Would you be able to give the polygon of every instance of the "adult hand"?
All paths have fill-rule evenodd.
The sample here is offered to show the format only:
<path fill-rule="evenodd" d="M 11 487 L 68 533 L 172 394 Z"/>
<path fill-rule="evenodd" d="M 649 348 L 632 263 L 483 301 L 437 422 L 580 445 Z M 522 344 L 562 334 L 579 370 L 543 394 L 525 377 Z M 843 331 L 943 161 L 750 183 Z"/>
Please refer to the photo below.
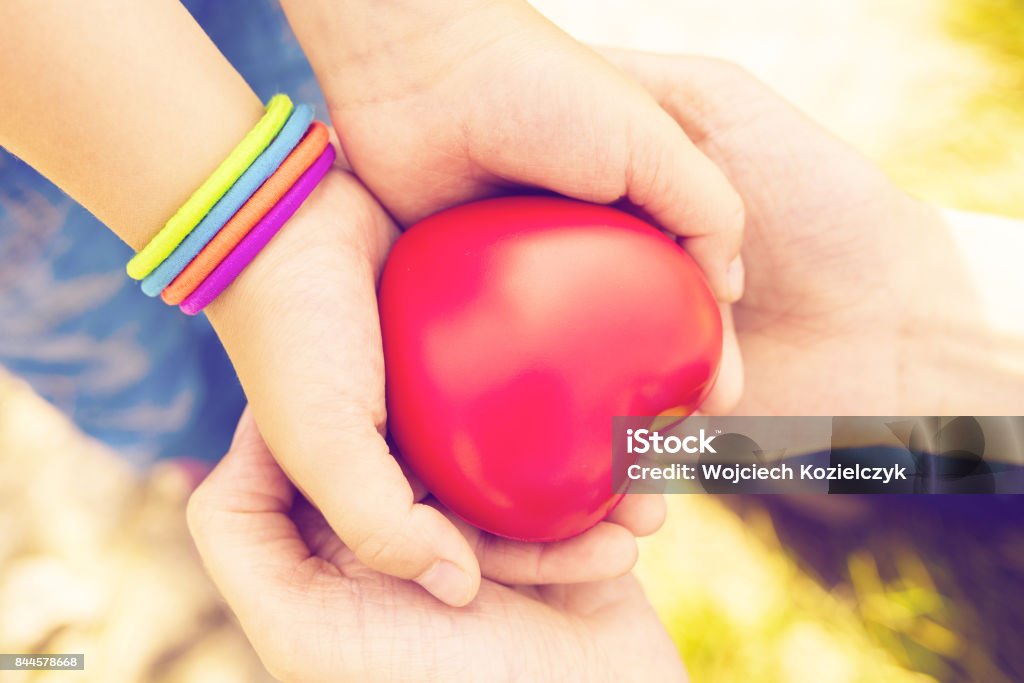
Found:
<path fill-rule="evenodd" d="M 466 604 L 477 593 L 481 572 L 470 541 L 485 538 L 418 501 L 424 492 L 393 457 L 385 440 L 384 369 L 376 299 L 376 280 L 397 230 L 384 211 L 353 176 L 338 170 L 331 172 L 272 243 L 207 310 L 237 370 L 263 435 L 281 466 L 315 505 L 355 558 L 372 569 L 400 578 L 414 579 L 441 600 L 452 605 Z M 561 566 L 563 580 L 590 580 L 604 576 L 609 567 L 626 572 L 637 556 L 634 535 L 653 532 L 664 519 L 664 501 L 652 496 L 626 497 L 610 518 L 574 540 L 549 546 L 550 566 Z M 516 544 L 493 542 L 512 561 L 519 556 L 529 566 L 538 550 L 518 551 Z"/>
<path fill-rule="evenodd" d="M 282 5 L 316 72 L 346 155 L 359 177 L 403 226 L 441 209 L 476 198 L 512 191 L 519 186 L 534 187 L 589 201 L 607 203 L 625 200 L 679 238 L 703 269 L 722 305 L 726 331 L 722 371 L 704 410 L 721 411 L 735 404 L 741 390 L 742 372 L 727 304 L 739 298 L 743 287 L 743 265 L 737 258 L 742 236 L 743 204 L 717 167 L 692 144 L 649 94 L 593 51 L 569 37 L 521 0 L 414 0 L 387 4 L 374 0 L 285 0 Z"/>
<path fill-rule="evenodd" d="M 1015 341 L 995 328 L 975 288 L 986 268 L 970 274 L 965 261 L 966 248 L 940 213 L 900 191 L 879 170 L 738 67 L 710 59 L 661 56 L 610 49 L 604 54 L 643 84 L 692 139 L 721 168 L 746 202 L 746 223 L 743 256 L 746 267 L 746 292 L 733 311 L 746 370 L 745 394 L 735 410 L 738 414 L 851 415 L 1015 414 L 1024 408 L 1020 336 Z M 1005 232 L 990 244 L 980 230 L 972 230 L 968 239 L 992 254 L 1011 247 Z M 1013 316 L 1004 296 L 995 317 Z"/>
<path fill-rule="evenodd" d="M 189 505 L 189 524 L 206 567 L 231 606 L 270 673 L 284 681 L 430 682 L 435 681 L 658 681 L 664 683 L 686 680 L 676 649 L 629 571 L 629 564 L 608 559 L 591 533 L 557 544 L 523 544 L 490 537 L 461 524 L 487 576 L 474 603 L 460 609 L 441 604 L 415 585 L 368 569 L 336 535 L 320 513 L 301 497 L 276 463 L 247 410 L 240 423 L 230 451 L 193 495 Z M 567 585 L 536 585 L 583 579 L 583 573 L 593 582 Z M 429 499 L 429 509 L 439 516 L 447 514 Z"/>

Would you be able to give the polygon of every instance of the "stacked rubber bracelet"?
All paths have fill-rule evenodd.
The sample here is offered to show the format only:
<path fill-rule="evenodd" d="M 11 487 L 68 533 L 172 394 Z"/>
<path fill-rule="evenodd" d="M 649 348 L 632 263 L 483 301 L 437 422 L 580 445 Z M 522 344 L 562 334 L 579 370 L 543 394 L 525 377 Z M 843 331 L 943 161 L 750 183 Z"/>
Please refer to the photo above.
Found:
<path fill-rule="evenodd" d="M 313 109 L 306 105 L 293 106 L 287 95 L 275 95 L 267 104 L 264 116 L 143 249 L 128 263 L 127 272 L 133 279 L 142 280 L 141 289 L 150 297 L 160 296 L 167 304 L 176 305 L 189 316 L 199 313 L 233 282 L 300 206 L 332 166 L 337 153 L 330 144 L 327 126 L 313 119 Z"/>

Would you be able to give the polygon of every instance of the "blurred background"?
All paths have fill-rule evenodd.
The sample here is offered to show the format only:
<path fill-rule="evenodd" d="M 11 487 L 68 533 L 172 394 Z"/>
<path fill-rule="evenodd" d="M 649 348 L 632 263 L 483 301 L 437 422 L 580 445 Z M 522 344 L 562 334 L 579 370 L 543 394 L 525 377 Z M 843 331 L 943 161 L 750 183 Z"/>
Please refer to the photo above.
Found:
<path fill-rule="evenodd" d="M 672 496 L 667 527 L 643 544 L 638 572 L 698 683 L 734 681 L 840 683 L 871 681 L 1012 683 L 1024 681 L 1024 505 L 1007 498 L 889 500 L 855 497 L 802 499 Z M 739 62 L 882 166 L 900 184 L 916 195 L 947 206 L 1024 218 L 1024 0 L 735 0 L 725 3 L 714 0 L 540 0 L 534 4 L 578 38 L 594 43 L 717 56 Z M 165 464 L 145 473 L 134 470 L 105 448 L 85 438 L 19 381 L 0 372 L 0 652 L 88 652 L 87 672 L 0 672 L 0 681 L 235 682 L 268 680 L 242 635 L 202 572 L 185 530 L 183 511 L 190 485 L 188 472 Z"/>

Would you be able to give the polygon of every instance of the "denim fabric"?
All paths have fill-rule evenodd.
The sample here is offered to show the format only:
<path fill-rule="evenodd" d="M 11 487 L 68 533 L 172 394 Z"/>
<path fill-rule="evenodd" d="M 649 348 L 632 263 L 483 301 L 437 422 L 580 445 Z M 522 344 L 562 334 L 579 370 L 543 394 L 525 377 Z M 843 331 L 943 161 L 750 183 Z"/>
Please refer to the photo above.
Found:
<path fill-rule="evenodd" d="M 123 269 L 132 251 L 85 210 L 17 158 L 0 149 L 0 364 L 30 382 L 36 391 L 68 415 L 86 433 L 106 443 L 141 465 L 164 457 L 187 456 L 211 460 L 223 454 L 245 400 L 230 363 L 205 317 L 190 318 L 144 295 Z M 276 2 L 269 0 L 194 0 L 183 3 L 264 101 L 277 92 L 286 92 L 296 101 L 316 105 L 318 118 L 326 117 L 322 99 L 311 70 Z"/>

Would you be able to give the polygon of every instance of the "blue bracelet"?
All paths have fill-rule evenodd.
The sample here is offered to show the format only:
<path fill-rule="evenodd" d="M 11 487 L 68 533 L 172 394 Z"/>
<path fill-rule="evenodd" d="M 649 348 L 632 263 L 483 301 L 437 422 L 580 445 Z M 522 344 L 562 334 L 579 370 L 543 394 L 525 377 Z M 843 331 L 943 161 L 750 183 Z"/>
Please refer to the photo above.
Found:
<path fill-rule="evenodd" d="M 157 297 L 188 265 L 280 165 L 302 138 L 313 119 L 313 108 L 304 104 L 295 107 L 288 120 L 274 139 L 215 205 L 195 228 L 156 269 L 141 282 L 142 291 L 149 297 Z"/>

